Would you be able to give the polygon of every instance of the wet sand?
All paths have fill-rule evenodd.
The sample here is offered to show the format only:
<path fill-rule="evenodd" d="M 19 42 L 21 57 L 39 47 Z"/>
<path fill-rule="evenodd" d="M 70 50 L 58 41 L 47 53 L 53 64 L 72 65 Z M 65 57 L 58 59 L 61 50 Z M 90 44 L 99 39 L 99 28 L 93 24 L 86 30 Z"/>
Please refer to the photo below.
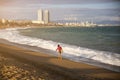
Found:
<path fill-rule="evenodd" d="M 18 47 L 13 45 L 7 44 L 10 42 L 5 41 L 4 42 L 4 44 L 1 40 L 0 45 L 0 80 L 35 80 L 120 80 L 120 73 L 104 69 L 99 67 L 93 66 L 87 64 L 81 63 L 79 63 L 65 59 L 63 59 L 61 60 L 56 57 L 55 56 L 46 54 L 41 52 L 37 52 L 30 50 L 25 49 L 21 47 Z M 6 42 L 6 45 L 5 43 Z"/>

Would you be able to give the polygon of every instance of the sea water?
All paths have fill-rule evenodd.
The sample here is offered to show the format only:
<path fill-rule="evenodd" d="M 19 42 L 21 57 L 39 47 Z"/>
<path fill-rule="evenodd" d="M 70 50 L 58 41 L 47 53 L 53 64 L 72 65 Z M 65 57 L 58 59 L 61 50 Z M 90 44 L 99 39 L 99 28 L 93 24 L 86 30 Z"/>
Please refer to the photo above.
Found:
<path fill-rule="evenodd" d="M 110 68 L 108 69 L 112 69 L 115 67 L 111 68 L 111 66 L 115 66 L 120 67 L 120 27 L 51 27 L 47 28 L 41 27 L 43 28 L 15 28 L 0 30 L 0 38 L 8 40 L 11 42 L 22 44 L 43 48 L 48 50 L 53 51 L 53 55 L 58 53 L 55 52 L 55 51 L 58 44 L 60 44 L 61 45 L 63 49 L 63 53 L 62 55 L 63 57 L 74 61 L 81 62 L 85 62 L 89 64 L 99 65 L 99 66 L 101 65 L 106 68 L 106 65 L 110 65 Z M 120 71 L 119 67 L 116 71 Z M 101 64 L 104 63 L 104 65 Z M 51 52 L 50 54 L 52 54 Z"/>

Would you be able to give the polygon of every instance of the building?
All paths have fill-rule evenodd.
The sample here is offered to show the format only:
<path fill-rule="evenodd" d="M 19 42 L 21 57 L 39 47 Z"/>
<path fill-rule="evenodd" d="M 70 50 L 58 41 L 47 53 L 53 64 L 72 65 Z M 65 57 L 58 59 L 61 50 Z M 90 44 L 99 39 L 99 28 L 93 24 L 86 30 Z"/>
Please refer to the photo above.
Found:
<path fill-rule="evenodd" d="M 39 10 L 38 11 L 38 21 L 43 21 L 43 13 L 41 9 Z"/>
<path fill-rule="evenodd" d="M 43 12 L 41 8 L 39 11 L 38 9 L 38 20 L 33 20 L 32 23 L 43 24 L 44 24 L 43 17 Z"/>
<path fill-rule="evenodd" d="M 7 22 L 5 21 L 7 20 L 3 19 L 1 21 L 3 24 Z"/>
<path fill-rule="evenodd" d="M 49 11 L 47 10 L 44 11 L 44 15 L 42 9 L 41 9 L 39 10 L 38 11 L 38 20 L 33 20 L 32 23 L 43 24 L 48 24 L 49 22 Z"/>
<path fill-rule="evenodd" d="M 45 24 L 49 23 L 49 12 L 50 11 L 46 10 L 44 12 L 44 20 Z"/>

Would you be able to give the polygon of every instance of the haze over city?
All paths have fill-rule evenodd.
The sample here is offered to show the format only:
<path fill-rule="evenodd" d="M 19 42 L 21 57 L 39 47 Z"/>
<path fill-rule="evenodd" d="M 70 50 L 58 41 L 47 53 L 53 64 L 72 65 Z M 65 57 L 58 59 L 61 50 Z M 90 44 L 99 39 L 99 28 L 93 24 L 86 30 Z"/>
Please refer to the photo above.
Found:
<path fill-rule="evenodd" d="M 15 20 L 19 19 L 24 20 L 36 20 L 37 18 L 37 11 L 40 9 L 48 9 L 50 12 L 50 20 L 53 21 L 93 21 L 97 23 L 109 23 L 116 24 L 120 23 L 120 1 L 118 0 L 0 0 L 0 18 L 10 19 Z"/>

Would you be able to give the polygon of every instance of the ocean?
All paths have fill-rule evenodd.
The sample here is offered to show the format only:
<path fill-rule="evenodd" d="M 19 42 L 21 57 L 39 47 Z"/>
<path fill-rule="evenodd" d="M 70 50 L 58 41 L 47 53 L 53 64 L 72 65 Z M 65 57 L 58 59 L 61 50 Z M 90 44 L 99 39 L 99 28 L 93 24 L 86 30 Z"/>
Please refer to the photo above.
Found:
<path fill-rule="evenodd" d="M 0 37 L 1 39 L 5 39 L 11 42 L 17 43 L 25 45 L 34 46 L 32 47 L 42 48 L 50 51 L 50 54 L 57 56 L 58 53 L 55 51 L 57 47 L 58 43 L 59 44 L 62 46 L 63 50 L 62 56 L 65 58 L 78 62 L 82 62 L 93 65 L 99 66 L 108 69 L 120 72 L 120 27 L 116 27 L 112 26 L 114 27 L 55 27 L 43 28 L 45 27 L 39 28 L 12 28 L 4 29 L 0 30 Z"/>

